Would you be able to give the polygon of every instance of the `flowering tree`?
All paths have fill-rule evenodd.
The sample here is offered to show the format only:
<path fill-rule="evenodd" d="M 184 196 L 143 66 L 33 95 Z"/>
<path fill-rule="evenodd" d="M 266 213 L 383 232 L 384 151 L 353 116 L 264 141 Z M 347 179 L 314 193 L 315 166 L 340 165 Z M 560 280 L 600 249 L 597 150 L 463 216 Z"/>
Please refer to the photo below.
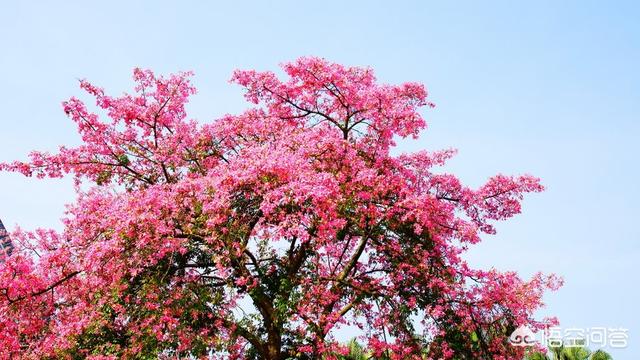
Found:
<path fill-rule="evenodd" d="M 2 169 L 39 177 L 59 177 L 72 173 L 78 185 L 78 201 L 68 208 L 62 233 L 46 230 L 13 233 L 14 251 L 0 266 L 0 351 L 4 358 L 171 358 L 180 357 L 246 359 L 333 359 L 349 350 L 334 333 L 343 326 L 357 327 L 366 346 L 377 358 L 488 359 L 519 358 L 523 350 L 509 345 L 508 334 L 521 324 L 540 329 L 544 324 L 531 315 L 541 304 L 542 292 L 560 285 L 556 277 L 539 275 L 525 282 L 514 273 L 472 269 L 460 258 L 467 246 L 480 242 L 480 233 L 494 233 L 493 222 L 518 214 L 523 193 L 542 191 L 538 178 L 497 175 L 478 189 L 467 188 L 454 175 L 434 173 L 454 151 L 426 152 L 396 156 L 389 154 L 397 137 L 415 137 L 426 126 L 418 108 L 431 105 L 422 84 L 379 85 L 370 69 L 337 65 L 318 58 L 303 58 L 283 66 L 289 79 L 282 81 L 272 72 L 236 71 L 231 80 L 245 88 L 245 99 L 256 105 L 240 115 L 229 115 L 205 125 L 186 118 L 185 105 L 195 90 L 189 81 L 190 72 L 160 78 L 146 70 L 134 70 L 135 92 L 114 98 L 85 80 L 79 85 L 96 99 L 100 116 L 75 97 L 64 103 L 64 110 L 76 124 L 83 143 L 77 147 L 61 147 L 57 154 L 33 152 L 29 161 L 1 164 Z"/>

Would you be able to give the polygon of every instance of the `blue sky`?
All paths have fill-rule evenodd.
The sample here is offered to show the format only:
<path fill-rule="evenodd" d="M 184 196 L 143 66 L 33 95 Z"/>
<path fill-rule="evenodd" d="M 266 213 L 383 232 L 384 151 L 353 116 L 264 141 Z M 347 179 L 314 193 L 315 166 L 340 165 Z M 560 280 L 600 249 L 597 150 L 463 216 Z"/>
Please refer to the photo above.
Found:
<path fill-rule="evenodd" d="M 638 286 L 640 175 L 637 158 L 640 153 L 640 6 L 632 1 L 412 2 L 242 2 L 215 5 L 187 2 L 103 2 L 90 6 L 82 2 L 24 2 L 0 4 L 0 133 L 0 162 L 21 158 L 32 149 L 54 150 L 58 145 L 79 143 L 73 125 L 61 111 L 60 101 L 80 93 L 76 79 L 87 78 L 116 94 L 131 88 L 131 69 L 138 65 L 162 73 L 194 69 L 199 93 L 190 104 L 191 116 L 205 122 L 246 107 L 239 89 L 227 83 L 233 68 L 275 69 L 279 63 L 304 55 L 316 55 L 350 65 L 370 65 L 383 82 L 419 81 L 425 83 L 437 108 L 424 112 L 430 127 L 418 141 L 402 142 L 399 151 L 456 147 L 460 153 L 446 168 L 474 186 L 496 173 L 531 173 L 542 178 L 549 191 L 527 198 L 522 215 L 498 227 L 498 236 L 488 237 L 468 255 L 477 266 L 516 270 L 526 276 L 540 270 L 562 274 L 567 284 L 558 292 L 548 296 L 546 313 L 557 315 L 565 327 L 628 327 L 630 347 L 611 351 L 617 359 L 637 359 L 640 354 L 640 290 Z M 0 216 L 8 228 L 59 227 L 65 204 L 74 200 L 73 188 L 70 180 L 38 181 L 3 172 L 0 176 Z"/>

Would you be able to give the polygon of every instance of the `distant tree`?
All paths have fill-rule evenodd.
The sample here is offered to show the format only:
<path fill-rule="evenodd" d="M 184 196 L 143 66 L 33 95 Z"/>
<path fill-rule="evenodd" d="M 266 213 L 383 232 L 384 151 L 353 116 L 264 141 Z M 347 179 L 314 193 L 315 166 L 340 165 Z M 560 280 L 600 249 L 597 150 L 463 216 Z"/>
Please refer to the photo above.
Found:
<path fill-rule="evenodd" d="M 354 339 L 353 339 L 347 343 L 347 347 L 348 353 L 344 354 L 338 356 L 338 360 L 367 360 L 372 359 L 371 353 L 364 347 Z"/>
<path fill-rule="evenodd" d="M 573 346 L 571 347 L 559 346 L 549 348 L 551 354 L 550 355 L 540 352 L 536 352 L 525 357 L 526 360 L 612 360 L 612 357 L 608 353 L 603 350 L 597 350 L 593 352 L 587 348 L 582 346 Z"/>
<path fill-rule="evenodd" d="M 0 262 L 3 261 L 6 256 L 10 256 L 13 250 L 13 245 L 4 225 L 0 219 Z"/>
<path fill-rule="evenodd" d="M 161 78 L 146 70 L 134 70 L 135 93 L 114 97 L 84 80 L 79 85 L 95 98 L 102 115 L 92 112 L 76 97 L 64 103 L 64 110 L 76 124 L 83 143 L 75 147 L 62 146 L 57 154 L 33 152 L 30 161 L 0 165 L 0 169 L 20 172 L 28 176 L 59 177 L 71 173 L 81 185 L 77 202 L 68 208 L 62 233 L 49 230 L 15 233 L 15 251 L 0 267 L 0 352 L 4 358 L 68 358 L 111 359 L 186 358 L 265 359 L 334 359 L 346 349 L 335 337 L 335 330 L 346 325 L 362 327 L 364 343 L 374 356 L 388 355 L 391 359 L 420 359 L 427 348 L 430 358 L 481 359 L 523 358 L 523 349 L 509 345 L 508 336 L 519 324 L 538 330 L 545 325 L 532 315 L 541 306 L 543 291 L 559 287 L 558 278 L 539 274 L 524 282 L 513 272 L 471 269 L 460 255 L 482 235 L 495 233 L 492 223 L 519 214 L 523 194 L 544 189 L 533 176 L 494 176 L 476 190 L 463 185 L 455 176 L 435 171 L 454 153 L 447 151 L 394 155 L 391 151 L 397 139 L 416 135 L 427 126 L 418 109 L 430 105 L 422 84 L 378 85 L 371 69 L 338 65 L 318 58 L 303 58 L 283 66 L 288 79 L 280 80 L 273 72 L 235 71 L 232 80 L 245 88 L 247 99 L 256 106 L 239 115 L 229 115 L 203 125 L 187 118 L 185 106 L 194 91 L 188 72 Z"/>
<path fill-rule="evenodd" d="M 613 359 L 612 356 L 603 350 L 597 350 L 591 354 L 591 356 L 590 360 L 611 360 Z"/>

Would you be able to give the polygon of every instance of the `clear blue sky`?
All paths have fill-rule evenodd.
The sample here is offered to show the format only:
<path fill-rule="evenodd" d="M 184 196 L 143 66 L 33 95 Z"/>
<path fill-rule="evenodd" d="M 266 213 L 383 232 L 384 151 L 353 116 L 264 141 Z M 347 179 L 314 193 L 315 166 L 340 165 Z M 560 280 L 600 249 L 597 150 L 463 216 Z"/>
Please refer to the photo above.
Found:
<path fill-rule="evenodd" d="M 73 126 L 61 111 L 60 101 L 79 93 L 76 78 L 87 78 L 117 94 L 131 88 L 130 70 L 137 65 L 165 73 L 180 70 L 194 70 L 199 91 L 190 108 L 192 116 L 206 122 L 228 112 L 237 112 L 246 107 L 239 89 L 226 83 L 233 68 L 275 69 L 278 63 L 304 55 L 315 55 L 351 65 L 371 65 L 384 82 L 419 81 L 426 84 L 438 108 L 424 112 L 430 127 L 419 141 L 402 143 L 401 151 L 457 147 L 460 153 L 447 168 L 475 186 L 494 173 L 532 173 L 542 178 L 549 191 L 527 198 L 522 215 L 498 227 L 499 235 L 488 238 L 469 254 L 475 265 L 517 270 L 526 276 L 538 270 L 564 275 L 566 287 L 548 297 L 547 313 L 558 315 L 564 327 L 621 327 L 630 328 L 630 348 L 612 352 L 617 360 L 640 358 L 639 216 L 640 94 L 640 6 L 632 1 L 543 1 L 397 2 L 264 2 L 236 2 L 232 5 L 195 5 L 190 2 L 103 2 L 89 7 L 83 2 L 21 2 L 0 4 L 0 133 L 0 162 L 20 158 L 33 149 L 54 150 L 58 145 L 78 143 Z M 10 230 L 17 224 L 28 229 L 40 226 L 59 228 L 65 205 L 74 199 L 71 181 L 36 181 L 5 173 L 0 174 L 0 216 Z"/>

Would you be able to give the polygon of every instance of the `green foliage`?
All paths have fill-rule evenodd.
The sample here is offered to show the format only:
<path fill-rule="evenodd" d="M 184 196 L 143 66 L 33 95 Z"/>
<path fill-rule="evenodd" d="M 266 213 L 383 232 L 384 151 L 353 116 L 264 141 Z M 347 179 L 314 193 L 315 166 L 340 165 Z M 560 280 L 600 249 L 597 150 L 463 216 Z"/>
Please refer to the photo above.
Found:
<path fill-rule="evenodd" d="M 589 360 L 611 360 L 613 359 L 611 355 L 606 352 L 602 350 L 597 350 L 591 355 L 591 359 Z"/>
<path fill-rule="evenodd" d="M 530 354 L 525 357 L 525 360 L 611 360 L 613 359 L 610 354 L 602 350 L 598 350 L 593 352 L 587 348 L 582 346 L 574 346 L 570 347 L 561 346 L 557 347 L 549 347 L 550 352 L 547 354 L 539 352 L 535 352 Z"/>
<path fill-rule="evenodd" d="M 372 358 L 372 355 L 360 344 L 355 340 L 357 339 L 353 339 L 348 342 L 349 354 L 347 355 L 339 356 L 338 359 L 341 360 L 367 360 Z"/>

